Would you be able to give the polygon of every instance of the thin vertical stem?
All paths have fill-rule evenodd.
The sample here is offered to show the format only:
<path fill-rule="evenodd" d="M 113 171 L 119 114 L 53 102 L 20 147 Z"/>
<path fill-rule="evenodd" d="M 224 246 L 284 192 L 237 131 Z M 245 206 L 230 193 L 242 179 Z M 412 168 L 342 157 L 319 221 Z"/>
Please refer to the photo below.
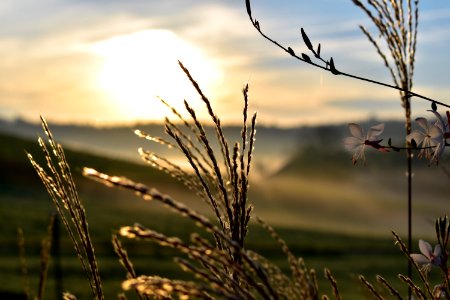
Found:
<path fill-rule="evenodd" d="M 60 229 L 61 223 L 60 219 L 58 215 L 56 215 L 53 227 L 52 234 L 52 241 L 53 239 L 52 248 L 53 274 L 55 282 L 55 299 L 61 299 L 64 291 L 63 284 L 63 272 L 61 258 L 61 238 Z"/>
<path fill-rule="evenodd" d="M 407 199 L 407 203 L 408 233 L 408 244 L 407 242 L 408 249 L 408 253 L 412 253 L 412 156 L 412 151 L 410 146 L 407 141 Z M 407 137 L 411 132 L 411 107 L 410 98 L 406 94 L 402 94 L 402 102 L 404 103 L 405 115 L 405 130 Z M 408 262 L 408 277 L 412 279 L 412 264 L 410 260 Z M 412 291 L 411 287 L 408 287 L 408 299 L 411 299 L 412 295 Z M 408 86 L 410 81 L 405 81 Z"/>
<path fill-rule="evenodd" d="M 407 152 L 408 158 L 407 157 L 408 175 L 408 253 L 412 253 L 412 156 L 411 149 L 408 148 Z M 408 277 L 412 279 L 412 263 L 409 259 L 408 264 Z M 410 286 L 408 289 L 408 299 L 411 299 L 412 294 L 412 290 Z"/>

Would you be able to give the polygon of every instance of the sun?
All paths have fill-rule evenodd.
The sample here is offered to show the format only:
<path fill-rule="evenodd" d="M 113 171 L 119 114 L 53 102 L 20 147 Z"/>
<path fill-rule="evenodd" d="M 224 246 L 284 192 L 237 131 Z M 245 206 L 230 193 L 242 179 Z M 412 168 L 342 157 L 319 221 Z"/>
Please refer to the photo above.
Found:
<path fill-rule="evenodd" d="M 160 97 L 177 107 L 174 103 L 182 104 L 184 99 L 192 100 L 198 98 L 192 86 L 178 64 L 178 60 L 191 67 L 196 79 L 205 90 L 213 90 L 221 80 L 222 73 L 217 63 L 206 55 L 203 51 L 179 37 L 170 30 L 144 30 L 138 32 L 113 37 L 95 43 L 90 46 L 91 51 L 101 59 L 102 64 L 97 76 L 97 85 L 107 96 L 116 107 L 122 118 L 130 120 L 142 120 L 157 119 L 166 113 L 166 108 L 156 98 Z"/>

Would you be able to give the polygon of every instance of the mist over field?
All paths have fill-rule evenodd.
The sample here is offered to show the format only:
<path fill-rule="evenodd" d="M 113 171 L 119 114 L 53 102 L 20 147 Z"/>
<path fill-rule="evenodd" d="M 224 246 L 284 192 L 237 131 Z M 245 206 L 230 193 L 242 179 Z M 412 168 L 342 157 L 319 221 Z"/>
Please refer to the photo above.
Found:
<path fill-rule="evenodd" d="M 367 164 L 353 166 L 351 162 L 351 154 L 343 149 L 342 139 L 349 135 L 347 124 L 310 127 L 281 128 L 258 126 L 257 129 L 251 191 L 254 195 L 251 200 L 256 204 L 256 212 L 276 224 L 289 227 L 306 228 L 363 234 L 385 235 L 392 229 L 404 234 L 404 205 L 402 196 L 406 187 L 402 175 L 405 169 L 402 159 L 404 153 L 379 153 L 369 150 Z M 143 162 L 136 150 L 141 147 L 169 158 L 184 167 L 188 167 L 188 162 L 176 151 L 160 144 L 140 138 L 134 134 L 134 129 L 140 129 L 153 136 L 164 137 L 164 127 L 160 124 L 138 124 L 131 126 L 99 127 L 64 125 L 52 125 L 53 133 L 66 148 L 107 158 L 123 160 L 133 164 L 144 165 L 151 172 L 153 168 Z M 434 215 L 450 208 L 445 196 L 450 190 L 447 180 L 446 168 L 438 166 L 428 166 L 426 161 L 417 159 L 415 177 L 416 184 L 415 188 L 416 202 L 415 233 L 417 237 L 428 234 Z M 40 125 L 19 121 L 2 121 L 0 132 L 33 141 L 40 134 Z M 386 136 L 391 138 L 394 142 L 401 141 L 401 122 L 386 122 Z M 225 134 L 230 141 L 239 139 L 241 129 L 236 126 L 224 127 Z M 84 166 L 90 167 L 88 162 L 79 161 L 75 169 L 79 171 Z M 15 155 L 19 162 L 24 149 L 16 149 Z M 207 128 L 208 135 L 214 140 L 213 128 Z M 378 121 L 371 120 L 366 123 L 372 125 Z M 31 178 L 35 174 L 21 174 Z M 445 165 L 446 156 L 441 165 Z"/>
<path fill-rule="evenodd" d="M 160 137 L 165 136 L 163 124 L 155 122 L 149 123 L 139 123 L 127 125 L 92 126 L 88 125 L 52 124 L 52 129 L 63 145 L 71 148 L 104 156 L 123 159 L 142 164 L 142 160 L 138 154 L 137 149 L 141 147 L 177 160 L 183 157 L 179 152 L 169 149 L 165 146 L 139 138 L 133 133 L 137 128 L 153 136 Z M 283 127 L 257 125 L 255 156 L 257 167 L 268 176 L 283 167 L 289 168 L 289 160 L 298 152 L 313 145 L 320 147 L 319 152 L 325 152 L 326 147 L 331 153 L 344 151 L 342 139 L 350 134 L 347 124 Z M 0 120 L 0 132 L 14 135 L 34 140 L 41 132 L 41 125 L 19 119 L 13 120 Z M 385 135 L 390 137 L 393 142 L 401 143 L 404 138 L 402 134 L 403 124 L 399 121 L 386 121 Z M 238 140 L 241 134 L 241 128 L 236 124 L 223 127 L 227 137 L 232 141 Z M 369 120 L 361 123 L 367 127 L 382 122 L 377 120 Z M 214 127 L 205 126 L 209 136 L 214 136 Z M 349 152 L 342 162 L 345 166 L 351 156 Z"/>
<path fill-rule="evenodd" d="M 249 200 L 255 207 L 255 214 L 276 227 L 297 254 L 304 257 L 316 268 L 331 267 L 342 284 L 344 293 L 357 300 L 360 292 L 351 288 L 355 280 L 348 272 L 349 263 L 355 273 L 394 275 L 389 273 L 395 265 L 402 265 L 401 254 L 393 245 L 389 231 L 394 230 L 402 235 L 406 233 L 404 193 L 406 187 L 401 153 L 383 154 L 369 151 L 367 164 L 353 166 L 348 152 L 343 149 L 342 138 L 348 135 L 347 124 L 314 127 L 278 128 L 259 126 L 257 130 Z M 100 262 L 108 274 L 107 279 L 108 293 L 114 294 L 120 285 L 121 276 L 114 257 L 110 255 L 108 237 L 102 233 L 116 230 L 121 226 L 138 222 L 170 234 L 188 235 L 193 225 L 187 220 L 177 218 L 162 206 L 144 202 L 125 191 L 104 187 L 81 176 L 81 169 L 86 166 L 111 174 L 123 175 L 156 188 L 208 216 L 212 213 L 199 198 L 165 173 L 142 163 L 138 158 L 137 148 L 142 147 L 167 156 L 177 163 L 182 161 L 179 155 L 172 156 L 171 151 L 156 143 L 138 138 L 133 129 L 141 129 L 155 136 L 164 136 L 162 124 L 141 124 L 119 127 L 94 127 L 50 124 L 54 135 L 64 146 L 90 220 L 90 225 Z M 32 253 L 36 253 L 40 238 L 44 234 L 47 219 L 54 209 L 48 196 L 28 162 L 24 150 L 33 154 L 39 153 L 36 137 L 42 135 L 41 125 L 18 121 L 2 121 L 0 138 L 2 146 L 0 158 L 3 171 L 0 175 L 1 214 L 0 219 L 2 253 L 0 267 L 1 281 L 15 275 L 16 283 L 2 289 L 2 293 L 12 295 L 22 287 L 15 271 L 19 266 L 15 233 L 17 227 L 24 228 L 27 244 Z M 415 173 L 415 188 L 414 235 L 416 239 L 430 237 L 433 226 L 433 217 L 450 208 L 446 196 L 450 191 L 446 170 L 435 166 L 429 166 L 423 161 L 417 161 Z M 169 264 L 171 254 L 149 245 L 144 247 L 126 243 L 143 270 L 170 276 L 186 276 Z M 62 261 L 64 268 L 64 285 L 77 287 L 82 277 L 74 259 L 69 241 L 62 237 Z M 251 227 L 248 246 L 255 247 L 282 264 L 282 259 L 256 228 Z M 392 133 L 393 140 L 401 140 L 401 136 L 394 135 L 403 125 L 399 122 L 386 122 L 387 134 Z M 241 130 L 237 127 L 223 127 L 229 141 L 239 139 Z M 385 262 L 374 267 L 366 259 L 377 259 Z M 211 128 L 207 128 L 208 135 L 215 139 Z M 49 290 L 57 283 L 50 278 Z M 82 296 L 86 291 L 75 289 Z M 68 272 L 74 272 L 75 276 L 68 276 Z M 35 265 L 35 257 L 29 263 Z M 443 162 L 449 161 L 445 156 Z"/>

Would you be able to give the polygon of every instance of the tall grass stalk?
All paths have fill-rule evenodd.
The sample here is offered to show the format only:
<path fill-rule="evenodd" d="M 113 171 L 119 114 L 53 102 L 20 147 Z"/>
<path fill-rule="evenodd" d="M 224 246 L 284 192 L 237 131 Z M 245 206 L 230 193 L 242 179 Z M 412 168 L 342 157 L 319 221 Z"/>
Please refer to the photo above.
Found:
<path fill-rule="evenodd" d="M 73 180 L 71 171 L 66 159 L 62 146 L 56 142 L 44 118 L 41 118 L 43 129 L 48 138 L 49 150 L 43 139 L 39 137 L 38 141 L 44 154 L 46 161 L 47 170 L 42 167 L 36 162 L 31 154 L 27 154 L 29 160 L 39 176 L 54 204 L 58 215 L 65 227 L 68 233 L 89 283 L 94 300 L 103 300 L 104 296 L 95 255 L 94 247 L 91 241 L 85 209 L 78 195 L 76 186 Z"/>
<path fill-rule="evenodd" d="M 170 246 L 188 254 L 192 259 L 200 261 L 203 268 L 199 268 L 184 260 L 177 260 L 183 269 L 194 273 L 216 286 L 218 294 L 229 299 L 235 293 L 249 299 L 253 298 L 252 293 L 256 292 L 266 299 L 278 298 L 276 289 L 264 269 L 250 252 L 244 250 L 244 242 L 252 208 L 248 203 L 248 189 L 251 161 L 256 129 L 256 114 L 252 116 L 250 126 L 247 125 L 248 95 L 248 84 L 243 87 L 244 106 L 243 113 L 244 122 L 241 133 L 241 145 L 237 141 L 231 150 L 223 131 L 220 120 L 214 112 L 210 102 L 186 68 L 180 63 L 181 68 L 201 98 L 215 127 L 216 138 L 220 148 L 220 157 L 216 154 L 202 124 L 198 119 L 194 110 L 185 100 L 185 106 L 190 122 L 171 106 L 172 113 L 182 122 L 178 125 L 166 117 L 165 123 L 166 133 L 174 142 L 169 142 L 164 138 L 150 136 L 141 131 L 135 131 L 138 136 L 175 148 L 185 156 L 193 172 L 189 173 L 168 160 L 143 149 L 139 151 L 143 159 L 179 180 L 203 198 L 210 206 L 219 226 L 214 225 L 210 220 L 168 196 L 125 178 L 107 175 L 87 168 L 83 171 L 85 175 L 102 181 L 110 185 L 119 186 L 131 189 L 147 200 L 158 200 L 181 214 L 190 218 L 214 237 L 216 244 L 215 248 L 199 236 L 193 236 L 192 241 L 196 247 L 189 245 L 176 238 L 170 238 L 139 225 L 121 228 L 120 235 L 132 238 L 137 237 L 155 240 L 161 244 Z M 133 278 L 123 284 L 127 288 L 133 287 L 140 291 L 143 289 L 148 294 L 160 285 L 169 285 L 171 281 L 154 277 Z M 187 293 L 188 286 L 196 296 L 202 297 L 211 292 L 206 286 L 193 287 L 192 283 L 173 282 L 172 288 L 185 286 L 185 289 L 175 291 L 180 294 Z M 195 249 L 202 249 L 203 256 Z M 219 289 L 220 283 L 226 284 Z M 151 288 L 142 288 L 150 284 Z"/>
<path fill-rule="evenodd" d="M 409 1 L 406 2 L 402 0 L 390 1 L 369 1 L 351 0 L 355 5 L 363 10 L 377 28 L 379 34 L 384 40 L 388 50 L 388 56 L 370 32 L 365 27 L 360 26 L 361 30 L 375 48 L 391 75 L 393 81 L 396 86 L 401 88 L 400 95 L 401 102 L 404 109 L 405 127 L 406 137 L 411 133 L 411 104 L 410 100 L 411 96 L 405 91 L 412 91 L 413 83 L 419 14 L 419 0 Z M 407 211 L 408 243 L 408 251 L 412 253 L 412 160 L 413 156 L 411 146 L 407 141 L 406 150 L 407 182 Z M 410 262 L 408 265 L 408 275 L 410 279 L 412 275 L 412 266 Z"/>
<path fill-rule="evenodd" d="M 46 234 L 41 241 L 40 256 L 40 264 L 39 279 L 36 296 L 32 294 L 29 282 L 29 270 L 26 255 L 25 236 L 22 228 L 18 228 L 17 233 L 20 261 L 20 269 L 23 281 L 24 295 L 26 299 L 31 299 L 40 300 L 44 299 L 44 294 L 47 280 L 48 270 L 50 262 L 52 241 L 52 234 L 55 223 L 56 217 L 55 215 L 52 215 L 49 220 Z"/>
<path fill-rule="evenodd" d="M 24 233 L 22 228 L 18 228 L 17 231 L 17 240 L 19 252 L 20 266 L 20 272 L 21 274 L 23 291 L 26 299 L 31 299 L 30 288 L 28 270 L 28 265 L 26 257 L 26 251 Z"/>
<path fill-rule="evenodd" d="M 52 238 L 53 228 L 55 224 L 56 215 L 51 215 L 47 229 L 47 234 L 41 242 L 40 261 L 40 273 L 38 289 L 38 293 L 36 299 L 39 300 L 44 299 L 44 294 L 47 278 L 49 265 L 51 256 Z"/>
<path fill-rule="evenodd" d="M 199 94 L 208 110 L 211 121 L 215 127 L 215 139 L 219 149 L 212 147 L 215 143 L 206 133 L 203 122 L 198 119 L 194 109 L 185 101 L 187 118 L 171 107 L 174 115 L 181 123 L 165 119 L 166 137 L 153 137 L 137 129 L 136 134 L 140 137 L 166 146 L 182 153 L 191 167 L 190 171 L 148 150 L 138 149 L 142 159 L 156 168 L 171 175 L 192 190 L 209 205 L 214 219 L 208 218 L 168 195 L 146 185 L 121 176 L 109 175 L 90 168 L 83 168 L 83 175 L 112 187 L 120 187 L 131 191 L 146 201 L 160 203 L 196 224 L 200 230 L 192 233 L 188 241 L 175 236 L 171 237 L 140 224 L 121 227 L 117 236 L 113 235 L 112 244 L 126 275 L 121 287 L 126 291 L 134 290 L 141 299 L 170 299 L 176 297 L 184 299 L 330 299 L 327 295 L 322 293 L 317 283 L 316 271 L 307 267 L 303 260 L 294 256 L 286 243 L 271 226 L 260 219 L 256 219 L 278 245 L 289 263 L 290 272 L 286 272 L 257 252 L 246 248 L 245 241 L 249 223 L 253 215 L 248 197 L 249 180 L 256 130 L 256 113 L 248 120 L 248 101 L 249 89 L 247 84 L 242 90 L 244 101 L 243 122 L 240 140 L 230 144 L 226 138 L 219 119 L 213 110 L 210 100 L 204 95 L 188 70 L 180 63 L 181 68 Z M 62 147 L 55 141 L 43 117 L 43 127 L 49 139 L 51 152 L 41 138 L 39 142 L 47 162 L 47 171 L 34 161 L 30 153 L 28 156 L 52 198 L 61 219 L 65 225 L 87 277 L 94 299 L 104 299 L 93 246 L 90 240 L 86 213 L 77 193 Z M 197 279 L 191 281 L 160 277 L 156 274 L 144 275 L 137 274 L 131 261 L 118 236 L 123 238 L 147 240 L 177 250 L 180 255 L 174 259 L 181 269 L 192 274 Z M 400 238 L 394 233 L 395 240 L 419 274 L 419 285 L 409 276 L 399 275 L 399 279 L 409 287 L 412 294 L 421 299 L 435 299 L 427 279 Z M 442 218 L 435 223 L 441 248 L 446 249 L 450 230 L 448 218 Z M 325 277 L 329 280 L 334 299 L 341 299 L 337 283 L 330 270 L 325 269 Z M 403 299 L 399 292 L 383 278 L 378 275 L 377 280 L 385 290 L 397 299 Z M 360 280 L 376 299 L 385 299 L 384 295 L 361 275 Z M 63 299 L 76 299 L 74 295 L 65 292 Z M 125 299 L 125 294 L 120 293 L 118 299 Z"/>
<path fill-rule="evenodd" d="M 249 179 L 256 131 L 256 113 L 248 119 L 248 84 L 242 90 L 244 100 L 243 121 L 240 141 L 236 141 L 231 148 L 223 132 L 220 120 L 213 110 L 210 100 L 206 97 L 187 69 L 180 63 L 181 68 L 203 101 L 214 125 L 219 150 L 214 149 L 211 137 L 207 136 L 204 126 L 198 119 L 194 110 L 185 100 L 185 107 L 189 120 L 172 107 L 172 113 L 182 122 L 174 122 L 166 118 L 165 127 L 168 138 L 153 137 L 141 131 L 135 131 L 138 136 L 180 151 L 188 161 L 191 172 L 148 150 L 138 149 L 143 160 L 164 172 L 168 173 L 194 191 L 209 205 L 215 220 L 211 220 L 171 197 L 145 185 L 120 176 L 111 176 L 89 168 L 83 168 L 84 175 L 110 186 L 121 187 L 132 191 L 147 201 L 157 201 L 197 224 L 204 233 L 192 233 L 189 242 L 176 237 L 170 237 L 139 224 L 121 227 L 118 232 L 122 238 L 150 240 L 164 246 L 176 249 L 182 255 L 174 260 L 182 269 L 195 275 L 197 281 L 188 281 L 165 278 L 155 275 L 138 275 L 119 239 L 113 235 L 113 247 L 128 277 L 122 284 L 123 290 L 136 290 L 141 299 L 168 299 L 173 297 L 203 299 L 320 299 L 315 271 L 306 267 L 304 262 L 293 255 L 282 238 L 278 236 L 273 228 L 258 218 L 259 222 L 280 246 L 290 264 L 292 274 L 286 274 L 277 266 L 256 252 L 245 248 L 245 240 L 253 209 L 248 200 Z M 44 141 L 38 139 L 47 160 L 48 173 L 29 156 L 30 160 L 44 183 L 70 236 L 88 278 L 94 298 L 102 299 L 103 295 L 92 244 L 89 235 L 86 216 L 83 205 L 76 194 L 76 188 L 61 146 L 54 141 L 46 122 L 42 119 L 44 130 L 47 134 L 52 152 L 48 151 Z M 327 272 L 336 297 L 340 297 L 336 283 L 331 274 Z M 66 293 L 63 299 L 74 299 L 73 295 Z M 121 293 L 120 299 L 126 297 Z"/>

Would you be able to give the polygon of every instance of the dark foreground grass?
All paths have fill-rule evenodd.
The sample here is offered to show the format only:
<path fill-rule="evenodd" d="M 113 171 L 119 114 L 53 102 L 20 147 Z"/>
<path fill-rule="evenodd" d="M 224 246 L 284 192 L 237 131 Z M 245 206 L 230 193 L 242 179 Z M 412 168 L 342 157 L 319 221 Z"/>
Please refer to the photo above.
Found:
<path fill-rule="evenodd" d="M 202 202 L 165 174 L 147 167 L 70 151 L 66 151 L 69 162 L 73 167 L 75 179 L 78 185 L 81 199 L 85 205 L 91 233 L 97 256 L 106 299 L 113 299 L 121 291 L 120 284 L 126 277 L 112 249 L 110 237 L 120 227 L 137 222 L 166 234 L 187 240 L 191 232 L 199 231 L 191 221 L 169 211 L 157 203 L 145 202 L 125 191 L 103 187 L 81 176 L 81 169 L 85 164 L 115 174 L 121 174 L 148 183 L 199 210 L 204 206 Z M 0 136 L 1 143 L 11 145 L 0 150 L 3 169 L 0 193 L 0 298 L 14 299 L 15 295 L 20 298 L 24 285 L 20 272 L 19 252 L 16 240 L 16 229 L 22 226 L 25 236 L 30 288 L 34 293 L 37 288 L 39 272 L 39 254 L 40 240 L 44 237 L 49 216 L 54 213 L 54 207 L 28 163 L 23 150 L 35 151 L 35 144 L 14 137 Z M 388 233 L 384 238 L 340 234 L 333 231 L 304 230 L 277 226 L 277 230 L 296 256 L 304 258 L 308 267 L 316 269 L 320 285 L 326 293 L 330 294 L 329 283 L 323 276 L 323 268 L 329 268 L 337 280 L 342 295 L 347 299 L 359 299 L 366 291 L 359 282 L 357 277 L 360 273 L 373 282 L 376 274 L 380 274 L 395 284 L 397 272 L 405 269 L 406 263 L 402 253 L 397 249 Z M 147 242 L 124 240 L 123 243 L 135 265 L 138 274 L 154 274 L 170 278 L 191 279 L 190 274 L 181 271 L 173 261 L 176 251 Z M 60 260 L 62 288 L 78 295 L 78 299 L 90 299 L 91 295 L 79 262 L 74 254 L 73 247 L 61 225 L 60 230 L 60 253 L 51 260 L 46 299 L 55 299 L 56 282 L 54 272 Z M 255 250 L 287 271 L 289 267 L 284 254 L 262 228 L 251 225 L 246 243 L 246 248 Z M 255 184 L 251 200 L 256 204 L 261 197 Z"/>
<path fill-rule="evenodd" d="M 326 289 L 329 285 L 322 275 L 325 267 L 331 269 L 338 282 L 342 295 L 347 299 L 360 299 L 364 290 L 356 277 L 362 273 L 366 278 L 374 280 L 376 274 L 380 274 L 395 283 L 396 271 L 404 269 L 405 259 L 394 245 L 391 238 L 372 238 L 342 235 L 296 229 L 277 228 L 280 235 L 285 238 L 294 254 L 304 258 L 308 266 L 317 269 L 320 286 Z M 124 240 L 123 243 L 136 267 L 137 274 L 156 274 L 172 278 L 191 279 L 189 274 L 181 271 L 173 261 L 173 257 L 179 254 L 174 251 L 148 242 Z M 112 250 L 110 242 L 105 236 L 104 232 L 115 232 L 111 220 L 91 218 L 91 227 L 106 298 L 111 300 L 120 290 L 120 284 L 125 278 L 124 272 Z M 90 291 L 71 244 L 63 231 L 60 257 L 54 258 L 50 266 L 49 282 L 46 299 L 55 299 L 54 292 L 55 283 L 53 274 L 56 260 L 61 260 L 63 289 L 69 290 L 81 299 L 90 299 Z M 7 283 L 0 288 L 2 293 L 20 293 L 23 287 L 19 271 L 19 258 L 13 230 L 8 236 L 2 240 L 2 254 L 0 258 L 0 282 Z M 40 244 L 39 239 L 45 234 L 46 218 L 36 216 L 34 223 L 24 228 L 25 233 L 31 290 L 37 286 L 37 279 L 39 272 L 39 264 L 38 253 Z M 146 220 L 142 220 L 144 225 L 154 228 L 169 235 L 176 235 L 185 238 L 196 229 L 189 221 L 177 218 L 170 214 L 156 214 L 148 211 Z M 289 267 L 285 257 L 276 244 L 258 227 L 251 226 L 246 246 L 257 251 L 287 271 Z M 115 213 L 113 209 L 104 208 L 104 214 Z M 123 211 L 123 217 L 135 218 Z M 35 232 L 31 235 L 26 233 Z"/>

